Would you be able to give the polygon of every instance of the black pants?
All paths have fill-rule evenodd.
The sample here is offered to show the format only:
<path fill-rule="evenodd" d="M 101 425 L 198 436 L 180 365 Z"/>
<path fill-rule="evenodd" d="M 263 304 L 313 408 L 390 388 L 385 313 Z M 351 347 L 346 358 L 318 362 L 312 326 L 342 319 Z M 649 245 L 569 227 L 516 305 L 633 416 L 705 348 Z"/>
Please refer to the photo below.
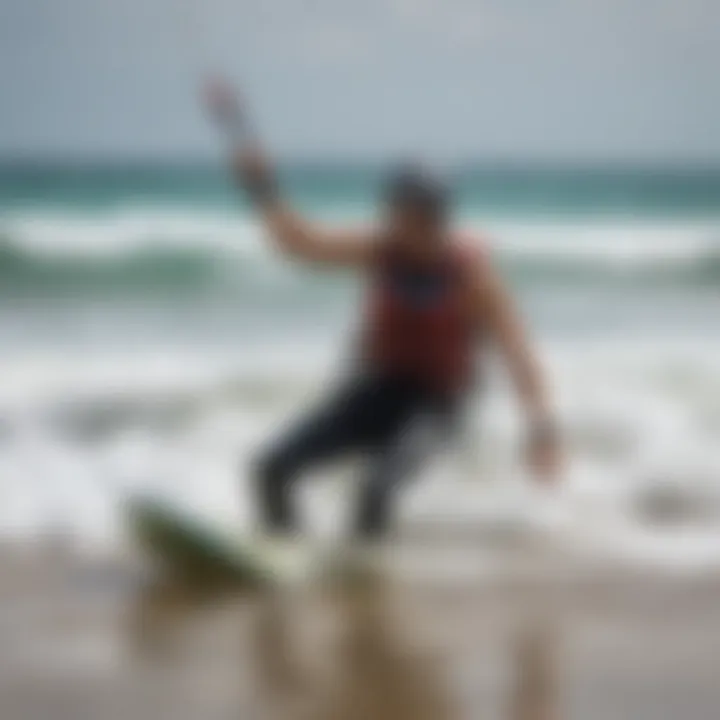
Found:
<path fill-rule="evenodd" d="M 356 452 L 362 453 L 367 461 L 356 512 L 354 532 L 364 537 L 376 537 L 386 530 L 390 522 L 396 490 L 423 465 L 448 436 L 455 417 L 454 403 L 424 388 L 411 380 L 393 377 L 362 377 L 345 385 L 318 409 L 307 416 L 262 454 L 256 476 L 259 510 L 267 530 L 278 533 L 290 533 L 297 530 L 291 494 L 295 482 L 303 472 L 323 462 Z"/>

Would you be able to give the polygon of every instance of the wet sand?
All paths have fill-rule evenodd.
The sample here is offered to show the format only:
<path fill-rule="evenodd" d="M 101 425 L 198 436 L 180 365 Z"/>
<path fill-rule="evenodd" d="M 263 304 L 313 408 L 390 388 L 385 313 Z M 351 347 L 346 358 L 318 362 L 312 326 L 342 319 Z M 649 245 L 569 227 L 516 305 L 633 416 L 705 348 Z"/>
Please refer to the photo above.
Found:
<path fill-rule="evenodd" d="M 271 592 L 206 592 L 158 584 L 139 574 L 137 566 L 117 560 L 82 561 L 59 551 L 6 545 L 0 549 L 0 714 L 2 720 L 224 719 L 249 720 L 442 720 L 488 718 L 503 720 L 718 720 L 720 710 L 720 577 L 670 578 L 635 572 L 608 574 L 568 581 L 413 583 L 388 578 L 362 587 L 318 586 Z"/>

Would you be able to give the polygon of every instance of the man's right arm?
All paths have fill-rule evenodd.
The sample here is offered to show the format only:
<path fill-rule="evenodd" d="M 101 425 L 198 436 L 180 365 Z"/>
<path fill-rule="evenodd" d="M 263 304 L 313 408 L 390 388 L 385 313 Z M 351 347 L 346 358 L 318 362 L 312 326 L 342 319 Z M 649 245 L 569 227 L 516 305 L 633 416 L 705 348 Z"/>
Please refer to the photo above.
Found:
<path fill-rule="evenodd" d="M 257 208 L 271 237 L 282 252 L 294 258 L 316 263 L 354 267 L 360 267 L 370 263 L 374 251 L 374 236 L 372 232 L 360 230 L 330 230 L 305 220 L 290 208 L 282 199 L 275 172 L 266 155 L 261 151 L 258 139 L 251 129 L 238 97 L 230 86 L 216 81 L 206 88 L 206 99 L 209 110 L 219 128 L 232 147 L 232 159 L 235 178 Z"/>
<path fill-rule="evenodd" d="M 246 191 L 258 210 L 271 237 L 278 249 L 288 256 L 307 262 L 349 267 L 362 267 L 370 263 L 374 250 L 375 237 L 372 231 L 360 229 L 331 229 L 309 221 L 293 210 L 282 198 L 273 172 L 267 160 L 257 150 L 236 152 L 234 160 L 234 171 L 237 181 Z"/>

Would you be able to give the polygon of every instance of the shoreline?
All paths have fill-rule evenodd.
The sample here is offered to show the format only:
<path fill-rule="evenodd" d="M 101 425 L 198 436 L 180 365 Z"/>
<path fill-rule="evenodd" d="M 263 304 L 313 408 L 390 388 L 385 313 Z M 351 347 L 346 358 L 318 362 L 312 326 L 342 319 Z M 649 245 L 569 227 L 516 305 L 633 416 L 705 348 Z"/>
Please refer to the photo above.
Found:
<path fill-rule="evenodd" d="M 432 720 L 491 716 L 509 720 L 599 720 L 614 717 L 655 720 L 661 707 L 669 718 L 714 720 L 720 707 L 720 691 L 714 672 L 720 652 L 720 575 L 685 577 L 623 571 L 570 585 L 551 582 L 415 585 L 392 579 L 361 590 L 324 587 L 270 592 L 199 594 L 148 582 L 136 565 L 118 557 L 91 560 L 5 543 L 0 546 L 0 716 L 7 720 L 55 718 L 61 715 L 76 718 L 274 718 Z"/>

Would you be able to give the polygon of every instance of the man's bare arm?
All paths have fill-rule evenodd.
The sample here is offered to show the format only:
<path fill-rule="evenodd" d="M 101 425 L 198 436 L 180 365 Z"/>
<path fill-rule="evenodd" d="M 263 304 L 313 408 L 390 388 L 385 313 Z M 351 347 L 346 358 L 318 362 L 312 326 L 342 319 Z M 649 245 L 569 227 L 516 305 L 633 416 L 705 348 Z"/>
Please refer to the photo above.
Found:
<path fill-rule="evenodd" d="M 256 206 L 271 236 L 280 250 L 288 255 L 301 260 L 319 263 L 354 267 L 368 264 L 374 250 L 373 233 L 362 230 L 331 230 L 306 220 L 290 209 L 282 199 L 275 172 L 266 154 L 262 151 L 258 137 L 251 125 L 238 96 L 228 84 L 216 80 L 205 88 L 206 101 L 211 114 L 218 127 L 232 148 L 232 159 L 235 178 Z"/>
<path fill-rule="evenodd" d="M 530 463 L 539 474 L 546 475 L 556 472 L 559 464 L 559 439 L 543 373 L 537 355 L 533 350 L 521 319 L 514 302 L 499 274 L 487 259 L 478 262 L 475 275 L 474 300 L 478 313 L 478 320 L 489 332 L 502 355 L 528 419 L 528 450 Z"/>
<path fill-rule="evenodd" d="M 248 190 L 257 207 L 270 236 L 280 251 L 289 256 L 304 261 L 329 265 L 352 267 L 359 267 L 369 264 L 374 250 L 374 235 L 371 230 L 344 228 L 329 228 L 305 219 L 285 202 L 277 189 L 273 188 L 271 192 L 258 194 L 252 190 L 267 183 L 275 183 L 269 165 L 257 150 L 237 152 L 234 161 L 235 175 L 239 183 Z"/>
<path fill-rule="evenodd" d="M 476 294 L 478 310 L 482 326 L 488 329 L 494 341 L 501 351 L 522 403 L 530 418 L 540 418 L 549 414 L 547 396 L 538 360 L 532 350 L 523 324 L 515 307 L 515 303 L 499 275 L 489 263 L 483 260 L 479 263 L 476 278 Z"/>

